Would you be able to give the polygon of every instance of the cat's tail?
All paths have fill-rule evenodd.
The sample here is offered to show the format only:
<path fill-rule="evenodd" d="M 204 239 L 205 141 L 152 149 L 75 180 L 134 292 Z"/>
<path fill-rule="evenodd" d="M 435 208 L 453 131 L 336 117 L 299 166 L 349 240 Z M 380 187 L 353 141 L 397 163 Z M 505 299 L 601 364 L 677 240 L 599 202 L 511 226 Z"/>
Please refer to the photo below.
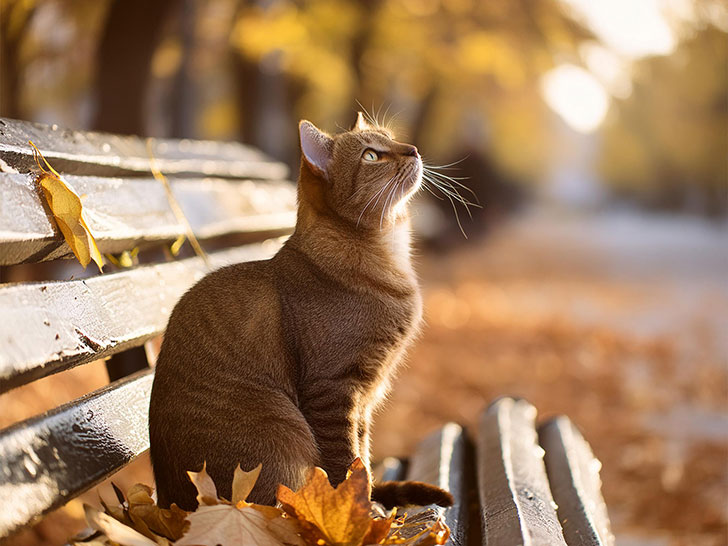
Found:
<path fill-rule="evenodd" d="M 453 496 L 448 492 L 436 486 L 422 482 L 414 481 L 388 481 L 373 485 L 371 499 L 383 505 L 388 509 L 398 506 L 415 505 L 422 506 L 433 504 L 445 507 L 453 505 L 454 501 Z"/>

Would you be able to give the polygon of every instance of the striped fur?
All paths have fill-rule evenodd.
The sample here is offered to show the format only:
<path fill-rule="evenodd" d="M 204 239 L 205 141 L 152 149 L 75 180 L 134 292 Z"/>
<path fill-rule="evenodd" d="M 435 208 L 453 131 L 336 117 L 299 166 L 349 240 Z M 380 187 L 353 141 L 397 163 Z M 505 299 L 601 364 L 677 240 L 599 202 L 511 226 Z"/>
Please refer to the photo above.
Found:
<path fill-rule="evenodd" d="M 386 131 L 360 123 L 354 130 L 331 137 L 302 121 L 301 132 L 304 149 L 298 186 L 299 204 L 296 231 L 271 260 L 234 265 L 209 274 L 183 296 L 172 313 L 157 365 L 150 407 L 151 452 L 160 505 L 175 503 L 188 510 L 196 506 L 195 492 L 184 471 L 201 469 L 204 460 L 221 496 L 230 498 L 233 470 L 239 463 L 245 471 L 263 463 L 262 473 L 249 499 L 257 503 L 274 504 L 276 487 L 281 483 L 295 489 L 302 485 L 306 471 L 315 464 L 324 468 L 333 484 L 342 481 L 351 462 L 358 456 L 369 466 L 369 433 L 373 412 L 385 396 L 395 369 L 418 331 L 421 318 L 421 298 L 409 255 L 409 223 L 405 202 L 420 185 L 422 165 L 415 147 L 394 141 Z M 418 492 L 413 501 L 426 500 L 415 486 L 397 492 L 401 502 L 405 491 Z M 364 161 L 363 154 L 370 148 L 378 151 L 377 161 Z"/>

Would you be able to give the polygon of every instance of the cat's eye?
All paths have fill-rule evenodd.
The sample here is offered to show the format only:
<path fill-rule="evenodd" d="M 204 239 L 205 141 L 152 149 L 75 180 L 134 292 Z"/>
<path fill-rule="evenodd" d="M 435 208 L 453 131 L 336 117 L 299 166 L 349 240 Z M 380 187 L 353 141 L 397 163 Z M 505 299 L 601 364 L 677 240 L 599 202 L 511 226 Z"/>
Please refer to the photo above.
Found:
<path fill-rule="evenodd" d="M 379 155 L 375 151 L 371 149 L 366 149 L 362 156 L 362 158 L 366 161 L 368 161 L 373 162 L 378 160 L 379 159 Z"/>

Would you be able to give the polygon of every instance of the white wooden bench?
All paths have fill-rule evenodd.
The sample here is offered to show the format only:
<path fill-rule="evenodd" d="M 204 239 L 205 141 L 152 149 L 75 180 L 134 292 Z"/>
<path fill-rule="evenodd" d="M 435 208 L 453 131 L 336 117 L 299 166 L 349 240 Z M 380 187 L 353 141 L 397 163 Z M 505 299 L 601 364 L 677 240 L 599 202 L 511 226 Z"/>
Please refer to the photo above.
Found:
<path fill-rule="evenodd" d="M 158 249 L 173 242 L 186 231 L 172 212 L 163 185 L 152 177 L 146 143 L 138 138 L 80 132 L 0 118 L 0 267 L 62 259 L 72 256 L 38 192 L 30 140 L 84 199 L 83 206 L 102 253 L 117 253 L 137 247 L 160 261 L 76 280 L 0 284 L 0 393 L 64 370 L 110 356 L 128 354 L 163 332 L 170 312 L 181 294 L 209 270 L 199 256 L 165 262 Z M 598 464 L 585 440 L 565 416 L 537 426 L 535 408 L 526 402 L 503 397 L 484 412 L 479 428 L 470 435 L 452 422 L 424 440 L 408 460 L 387 459 L 376 471 L 381 479 L 418 479 L 447 488 L 457 500 L 452 508 L 428 507 L 425 517 L 443 516 L 452 531 L 450 544 L 463 545 L 481 541 L 488 545 L 613 545 L 599 479 Z M 142 358 L 141 369 L 79 399 L 0 431 L 0 540 L 104 480 L 149 448 L 146 418 L 153 371 Z M 153 140 L 151 146 L 157 168 L 166 175 L 196 235 L 210 249 L 211 267 L 272 256 L 295 224 L 295 190 L 284 166 L 241 144 L 192 141 Z M 111 367 L 112 378 L 121 375 Z"/>

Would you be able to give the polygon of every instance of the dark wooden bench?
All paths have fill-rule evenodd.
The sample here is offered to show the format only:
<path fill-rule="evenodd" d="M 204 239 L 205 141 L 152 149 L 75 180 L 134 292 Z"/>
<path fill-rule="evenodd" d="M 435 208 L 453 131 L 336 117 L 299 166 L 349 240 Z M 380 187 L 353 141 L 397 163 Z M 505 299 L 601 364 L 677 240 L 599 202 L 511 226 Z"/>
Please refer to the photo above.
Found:
<path fill-rule="evenodd" d="M 72 131 L 0 118 L 0 264 L 7 271 L 20 264 L 45 262 L 73 256 L 38 193 L 29 139 L 84 199 L 83 206 L 102 253 L 117 253 L 137 247 L 151 257 L 145 265 L 74 280 L 0 283 L 0 393 L 67 369 L 114 355 L 127 355 L 162 333 L 177 298 L 209 269 L 199 256 L 167 261 L 159 250 L 186 232 L 170 208 L 163 185 L 152 177 L 146 143 L 138 138 Z M 452 531 L 450 543 L 462 545 L 481 541 L 489 545 L 601 545 L 614 543 L 600 489 L 598 464 L 586 442 L 567 418 L 561 417 L 536 426 L 536 409 L 525 401 L 504 398 L 495 402 L 483 415 L 473 443 L 460 425 L 450 423 L 423 441 L 408 460 L 388 459 L 375 471 L 380 479 L 415 479 L 434 483 L 451 491 L 457 501 L 452 508 L 423 508 L 423 517 L 443 516 Z M 136 372 L 86 396 L 0 431 L 0 540 L 104 480 L 148 449 L 147 416 L 153 370 L 143 361 Z M 286 167 L 243 145 L 195 141 L 153 140 L 151 146 L 157 168 L 166 175 L 197 237 L 216 250 L 209 254 L 210 267 L 272 256 L 295 223 L 295 194 Z"/>

